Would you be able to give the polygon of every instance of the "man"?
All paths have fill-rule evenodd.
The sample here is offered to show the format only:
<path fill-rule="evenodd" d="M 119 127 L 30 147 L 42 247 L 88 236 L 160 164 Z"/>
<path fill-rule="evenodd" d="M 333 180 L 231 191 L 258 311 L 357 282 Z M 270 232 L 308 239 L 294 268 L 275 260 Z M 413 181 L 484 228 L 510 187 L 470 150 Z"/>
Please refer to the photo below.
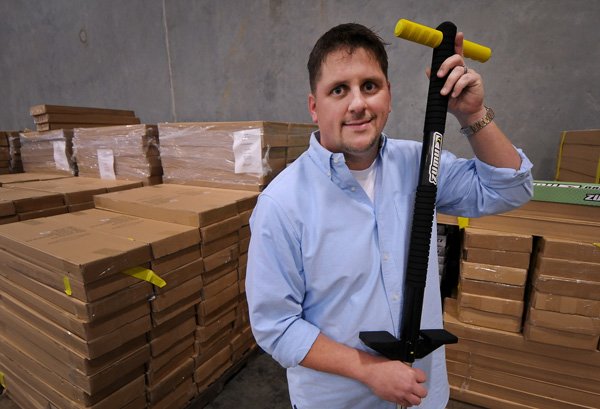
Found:
<path fill-rule="evenodd" d="M 310 148 L 270 184 L 260 196 L 251 221 L 252 232 L 246 286 L 253 332 L 260 346 L 286 368 L 292 407 L 298 409 L 372 409 L 395 408 L 397 404 L 433 409 L 444 409 L 449 395 L 443 347 L 417 362 L 413 368 L 399 361 L 389 361 L 360 342 L 359 331 L 387 331 L 398 336 L 403 298 L 403 285 L 415 193 L 418 180 L 421 143 L 392 139 L 382 134 L 391 106 L 390 84 L 387 77 L 387 56 L 383 41 L 370 30 L 358 24 L 345 24 L 332 28 L 317 41 L 308 62 L 311 90 L 308 100 L 309 111 L 319 130 L 311 135 Z M 465 68 L 462 53 L 463 35 L 459 32 L 456 43 L 456 54 L 447 59 L 435 75 L 449 76 L 441 93 L 450 95 L 449 110 L 464 128 L 479 122 L 483 127 L 468 138 L 476 157 L 470 160 L 458 159 L 448 152 L 443 152 L 438 183 L 437 208 L 445 213 L 471 217 L 506 211 L 527 202 L 532 194 L 531 162 L 510 143 L 490 117 L 490 112 L 483 104 L 483 86 L 481 78 L 474 70 Z M 442 320 L 435 244 L 431 249 L 422 322 L 422 328 L 442 328 Z M 432 239 L 436 243 L 436 232 L 433 228 Z"/>

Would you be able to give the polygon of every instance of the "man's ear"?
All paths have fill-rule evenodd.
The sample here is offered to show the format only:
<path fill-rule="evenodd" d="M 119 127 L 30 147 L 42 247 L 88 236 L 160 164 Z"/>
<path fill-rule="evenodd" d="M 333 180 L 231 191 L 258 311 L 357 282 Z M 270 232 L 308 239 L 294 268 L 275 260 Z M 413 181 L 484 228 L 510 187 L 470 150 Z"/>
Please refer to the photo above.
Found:
<path fill-rule="evenodd" d="M 316 111 L 316 99 L 312 93 L 311 92 L 308 96 L 308 109 L 314 123 L 318 125 L 318 119 Z"/>
<path fill-rule="evenodd" d="M 387 81 L 387 85 L 389 94 L 390 96 L 390 100 L 389 104 L 388 113 L 391 113 L 392 111 L 392 106 L 391 89 L 391 85 L 389 81 Z"/>

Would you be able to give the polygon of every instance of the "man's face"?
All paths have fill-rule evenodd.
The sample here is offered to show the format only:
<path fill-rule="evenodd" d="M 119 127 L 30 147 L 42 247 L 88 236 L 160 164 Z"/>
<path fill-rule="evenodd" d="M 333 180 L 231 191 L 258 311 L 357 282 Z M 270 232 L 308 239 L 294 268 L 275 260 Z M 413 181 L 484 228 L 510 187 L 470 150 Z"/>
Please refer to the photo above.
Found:
<path fill-rule="evenodd" d="M 346 49 L 341 49 L 329 54 L 322 64 L 315 91 L 309 95 L 308 104 L 313 121 L 320 127 L 320 143 L 331 152 L 343 152 L 350 169 L 358 170 L 367 168 L 377 156 L 380 135 L 391 111 L 391 100 L 390 85 L 376 59 L 363 48 L 358 48 L 350 55 Z"/>

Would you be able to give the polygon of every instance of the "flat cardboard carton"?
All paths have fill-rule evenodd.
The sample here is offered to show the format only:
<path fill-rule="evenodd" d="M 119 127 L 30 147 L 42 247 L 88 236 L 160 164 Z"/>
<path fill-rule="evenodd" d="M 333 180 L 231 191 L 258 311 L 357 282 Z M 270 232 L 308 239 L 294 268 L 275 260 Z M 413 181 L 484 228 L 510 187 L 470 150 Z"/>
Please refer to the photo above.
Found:
<path fill-rule="evenodd" d="M 511 234 L 490 230 L 469 228 L 465 228 L 464 231 L 463 245 L 467 248 L 481 248 L 495 250 L 499 250 L 531 253 L 533 240 L 532 236 L 520 234 Z"/>
<path fill-rule="evenodd" d="M 461 290 L 458 294 L 458 304 L 460 308 L 467 308 L 514 317 L 521 319 L 524 309 L 524 302 L 500 298 L 467 293 Z"/>
<path fill-rule="evenodd" d="M 239 294 L 239 288 L 236 282 L 214 296 L 204 300 L 197 305 L 197 315 L 199 324 L 205 326 L 209 325 L 216 320 L 223 311 L 230 309 L 233 304 L 237 304 L 237 298 Z"/>
<path fill-rule="evenodd" d="M 458 311 L 458 317 L 461 322 L 469 324 L 511 332 L 520 332 L 521 326 L 521 317 L 517 317 L 501 314 L 484 311 L 476 309 L 463 307 L 459 306 Z"/>
<path fill-rule="evenodd" d="M 189 296 L 179 300 L 174 304 L 161 311 L 153 311 L 151 315 L 153 328 L 159 326 L 173 319 L 193 307 L 197 306 L 200 301 L 200 298 L 198 294 L 193 294 Z"/>
<path fill-rule="evenodd" d="M 461 278 L 459 284 L 459 291 L 477 295 L 494 297 L 507 299 L 510 300 L 520 301 L 524 300 L 525 286 L 517 286 L 493 282 L 474 280 Z"/>
<path fill-rule="evenodd" d="M 600 263 L 591 263 L 574 260 L 554 259 L 539 254 L 536 267 L 540 274 L 550 275 L 552 276 L 568 278 L 585 281 L 600 282 Z"/>
<path fill-rule="evenodd" d="M 215 296 L 229 287 L 237 283 L 238 281 L 237 271 L 234 269 L 228 273 L 218 279 L 214 281 L 209 284 L 203 286 L 200 293 L 203 300 L 205 300 Z"/>
<path fill-rule="evenodd" d="M 593 300 L 545 293 L 533 290 L 532 294 L 531 305 L 534 309 L 552 311 L 568 314 L 579 315 L 590 317 L 600 317 L 600 300 Z"/>
<path fill-rule="evenodd" d="M 145 367 L 148 373 L 158 374 L 160 370 L 166 367 L 174 358 L 183 354 L 193 358 L 194 352 L 194 336 L 189 336 L 180 340 L 163 353 L 156 357 L 151 358 Z"/>
<path fill-rule="evenodd" d="M 597 351 L 597 348 L 600 336 L 596 335 L 582 334 L 536 326 L 529 322 L 526 322 L 524 328 L 524 336 L 526 340 L 546 344 L 566 347 L 570 350 L 580 350 Z"/>
<path fill-rule="evenodd" d="M 199 390 L 202 390 L 215 380 L 219 378 L 232 364 L 231 360 L 232 356 L 231 346 L 227 344 L 211 358 L 195 369 L 194 374 L 194 380 L 199 387 Z"/>
<path fill-rule="evenodd" d="M 151 258 L 149 245 L 142 243 L 137 243 L 126 239 L 57 222 L 49 218 L 43 218 L 0 226 L 0 247 L 29 260 L 36 260 L 65 272 L 66 275 L 84 282 L 90 282 L 148 262 Z"/>
<path fill-rule="evenodd" d="M 197 259 L 193 261 L 168 272 L 161 274 L 161 278 L 167 283 L 164 287 L 153 286 L 154 294 L 158 295 L 170 291 L 171 288 L 176 287 L 189 280 L 197 276 L 201 276 L 204 271 L 203 259 Z"/>
<path fill-rule="evenodd" d="M 586 281 L 569 278 L 558 277 L 542 274 L 536 269 L 534 272 L 532 281 L 534 288 L 538 291 L 555 295 L 560 295 L 595 300 L 600 300 L 600 283 L 593 281 Z"/>
<path fill-rule="evenodd" d="M 197 394 L 197 388 L 192 378 L 190 378 L 185 380 L 159 400 L 153 403 L 151 407 L 153 409 L 162 409 L 183 408 L 187 407 L 187 405 Z"/>
<path fill-rule="evenodd" d="M 169 394 L 169 392 L 175 388 L 187 379 L 192 379 L 194 368 L 194 360 L 190 357 L 160 379 L 153 385 L 147 386 L 147 398 L 150 403 L 151 404 L 160 400 L 164 397 Z"/>
<path fill-rule="evenodd" d="M 155 358 L 160 356 L 166 352 L 178 342 L 182 342 L 189 337 L 192 337 L 196 327 L 195 307 L 190 307 L 178 315 L 160 325 L 153 327 L 148 336 L 149 342 L 151 349 L 152 357 Z"/>
<path fill-rule="evenodd" d="M 3 214 L 6 215 L 29 212 L 50 208 L 64 206 L 65 204 L 63 196 L 61 194 L 49 192 L 43 192 L 27 189 L 19 189 L 8 187 L 0 187 L 0 204 L 2 202 Z M 12 205 L 7 204 L 12 202 Z M 13 213 L 10 213 L 12 208 Z"/>
<path fill-rule="evenodd" d="M 524 286 L 527 278 L 527 269 L 516 268 L 497 265 L 469 262 L 461 259 L 460 266 L 460 274 L 462 278 L 482 281 L 486 281 L 517 286 Z"/>
<path fill-rule="evenodd" d="M 600 317 L 590 317 L 544 310 L 540 310 L 533 308 L 529 308 L 527 320 L 533 325 L 537 327 L 541 327 L 563 331 L 572 333 L 590 335 L 595 336 L 600 335 Z"/>
<path fill-rule="evenodd" d="M 204 265 L 206 273 L 210 275 L 210 272 L 218 268 L 234 261 L 237 261 L 239 257 L 239 247 L 237 243 L 233 245 L 228 247 L 204 258 Z"/>
<path fill-rule="evenodd" d="M 202 276 L 204 285 L 207 285 L 222 277 L 231 271 L 237 269 L 239 265 L 238 262 L 238 258 L 231 261 L 209 271 L 206 271 Z"/>
<path fill-rule="evenodd" d="M 225 236 L 229 234 L 237 232 L 241 226 L 241 221 L 240 216 L 236 214 L 235 216 L 200 228 L 201 233 L 203 242 L 210 242 L 216 240 Z"/>
<path fill-rule="evenodd" d="M 239 230 L 229 234 L 212 241 L 208 242 L 202 242 L 201 247 L 202 256 L 206 257 L 226 248 L 236 244 L 240 241 Z"/>
<path fill-rule="evenodd" d="M 200 248 L 197 244 L 193 246 L 183 249 L 171 254 L 155 259 L 151 260 L 151 269 L 160 276 L 182 267 L 190 263 L 202 260 Z"/>
<path fill-rule="evenodd" d="M 148 244 L 152 250 L 152 256 L 156 259 L 200 243 L 199 229 L 178 224 L 162 222 L 98 209 L 91 209 L 58 217 L 54 220 L 63 221 L 69 225 L 75 225 L 85 228 L 102 232 L 135 241 Z"/>
<path fill-rule="evenodd" d="M 68 277 L 64 272 L 42 263 L 33 264 L 23 258 L 0 249 L 0 262 L 2 266 L 0 274 L 10 280 L 16 281 L 20 276 L 29 278 L 67 295 L 75 300 L 79 300 L 85 303 L 91 303 L 114 295 L 135 285 L 143 284 L 146 288 L 145 293 L 152 290 L 149 284 L 126 274 L 119 274 L 111 275 L 91 283 L 85 283 Z M 88 310 L 86 305 L 81 313 L 88 316 L 95 314 L 93 305 Z M 122 301 L 112 304 L 116 307 L 122 305 Z M 124 301 L 128 303 L 136 299 L 135 297 Z M 22 280 L 18 282 L 25 286 Z M 102 309 L 107 307 L 98 307 Z"/>
<path fill-rule="evenodd" d="M 175 287 L 171 287 L 170 291 L 165 291 L 160 294 L 155 295 L 150 302 L 151 307 L 153 312 L 158 312 L 163 311 L 176 304 L 182 299 L 194 296 L 198 297 L 198 301 L 203 287 L 202 277 L 199 275 Z"/>
<path fill-rule="evenodd" d="M 159 383 L 173 371 L 192 358 L 193 361 L 193 354 L 194 348 L 191 336 L 188 348 L 178 353 L 171 356 L 170 360 L 165 363 L 162 367 L 150 369 L 149 366 L 146 371 L 147 386 L 150 388 Z"/>
<path fill-rule="evenodd" d="M 206 345 L 218 337 L 224 332 L 232 330 L 237 318 L 236 309 L 233 307 L 221 313 L 210 325 L 205 326 L 201 325 L 196 328 L 195 337 L 201 343 Z"/>
<path fill-rule="evenodd" d="M 198 227 L 203 227 L 236 216 L 238 212 L 238 202 L 244 203 L 255 200 L 257 194 L 251 192 L 190 186 L 182 186 L 165 184 L 145 187 L 95 196 L 95 207 L 141 217 Z"/>
<path fill-rule="evenodd" d="M 463 260 L 470 262 L 492 265 L 504 266 L 523 269 L 527 269 L 529 267 L 530 257 L 530 253 L 524 252 L 518 252 L 499 250 L 495 250 L 476 248 L 463 248 Z"/>
<path fill-rule="evenodd" d="M 574 241 L 563 240 L 551 237 L 542 237 L 540 240 L 540 251 L 543 257 L 571 260 L 594 263 L 600 263 L 600 248 L 590 242 Z"/>
<path fill-rule="evenodd" d="M 39 210 L 28 212 L 23 212 L 18 214 L 19 221 L 24 221 L 44 217 L 48 217 L 66 213 L 68 212 L 68 206 L 61 206 Z"/>

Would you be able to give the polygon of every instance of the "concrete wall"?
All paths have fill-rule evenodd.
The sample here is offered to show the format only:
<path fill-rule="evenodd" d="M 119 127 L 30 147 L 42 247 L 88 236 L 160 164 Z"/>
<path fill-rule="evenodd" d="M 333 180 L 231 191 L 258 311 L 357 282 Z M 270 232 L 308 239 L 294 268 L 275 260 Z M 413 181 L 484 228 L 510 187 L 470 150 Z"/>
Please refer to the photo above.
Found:
<path fill-rule="evenodd" d="M 396 138 L 421 139 L 427 82 L 424 70 L 431 57 L 430 49 L 395 38 L 392 31 L 399 17 L 434 26 L 446 20 L 454 22 L 470 39 L 492 47 L 493 57 L 487 64 L 468 63 L 484 76 L 487 94 L 486 103 L 496 109 L 497 121 L 517 146 L 523 147 L 535 164 L 534 178 L 552 180 L 560 131 L 570 129 L 600 128 L 600 52 L 597 26 L 600 15 L 599 0 L 458 0 L 454 1 L 402 0 L 347 1 L 335 0 L 124 0 L 0 0 L 0 130 L 33 128 L 29 107 L 40 103 L 133 109 L 143 122 L 262 120 L 310 122 L 306 107 L 308 84 L 305 64 L 312 45 L 322 33 L 337 23 L 355 21 L 376 29 L 388 43 L 394 109 L 385 132 Z M 472 156 L 468 143 L 460 137 L 456 120 L 448 120 L 445 147 L 461 156 Z"/>

